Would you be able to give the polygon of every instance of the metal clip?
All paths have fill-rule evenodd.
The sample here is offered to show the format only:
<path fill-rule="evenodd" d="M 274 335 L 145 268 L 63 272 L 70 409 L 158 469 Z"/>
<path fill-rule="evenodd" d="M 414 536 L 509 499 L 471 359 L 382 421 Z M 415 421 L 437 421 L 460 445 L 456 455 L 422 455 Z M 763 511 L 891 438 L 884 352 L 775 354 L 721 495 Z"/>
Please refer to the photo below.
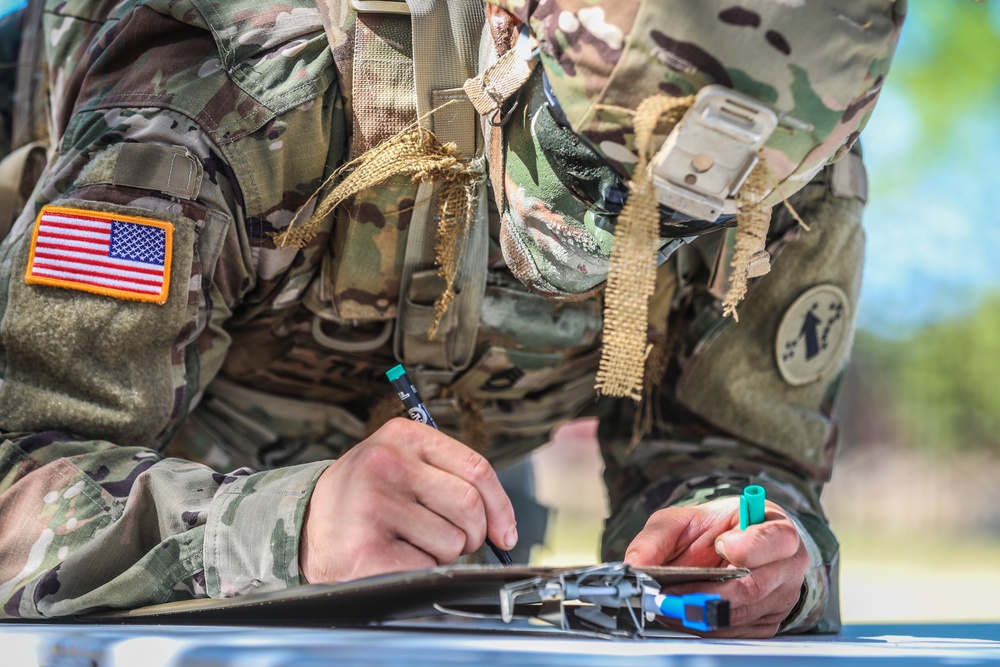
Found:
<path fill-rule="evenodd" d="M 660 593 L 660 584 L 649 574 L 619 562 L 575 570 L 568 570 L 508 584 L 500 589 L 501 619 L 508 624 L 514 619 L 517 603 L 534 611 L 535 617 L 565 630 L 600 637 L 619 637 L 636 638 L 643 634 L 646 623 L 658 616 L 671 618 L 689 629 L 705 632 L 730 627 L 729 602 L 714 594 L 693 593 L 680 596 Z"/>
<path fill-rule="evenodd" d="M 622 563 L 616 563 L 557 573 L 550 577 L 538 577 L 508 584 L 500 590 L 501 618 L 508 623 L 513 619 L 516 604 L 540 603 L 542 607 L 555 607 L 549 619 L 563 630 L 571 630 L 604 637 L 609 636 L 635 637 L 641 634 L 645 626 L 644 600 L 659 593 L 660 587 L 653 578 Z"/>

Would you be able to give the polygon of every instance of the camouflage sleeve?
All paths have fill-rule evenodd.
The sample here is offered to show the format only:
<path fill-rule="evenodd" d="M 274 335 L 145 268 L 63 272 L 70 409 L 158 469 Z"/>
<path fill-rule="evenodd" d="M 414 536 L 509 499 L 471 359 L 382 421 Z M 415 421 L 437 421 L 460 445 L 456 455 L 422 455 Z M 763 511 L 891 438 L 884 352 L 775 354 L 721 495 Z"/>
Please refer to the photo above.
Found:
<path fill-rule="evenodd" d="M 748 483 L 765 486 L 769 498 L 791 513 L 811 558 L 799 603 L 782 625 L 782 632 L 837 631 L 840 623 L 836 590 L 839 548 L 820 503 L 821 488 L 830 478 L 838 435 L 832 411 L 852 340 L 864 245 L 860 217 L 866 195 L 863 165 L 858 154 L 853 154 L 823 171 L 789 202 L 809 226 L 809 232 L 796 224 L 785 208 L 776 208 L 769 238 L 773 269 L 754 284 L 736 320 L 721 317 L 719 284 L 724 285 L 728 238 L 710 241 L 705 237 L 673 260 L 674 289 L 667 291 L 672 307 L 658 348 L 673 351 L 662 355 L 658 371 L 664 379 L 639 409 L 623 401 L 604 404 L 599 432 L 611 505 L 602 546 L 605 559 L 619 559 L 651 513 L 663 507 L 700 503 L 725 495 L 738 495 Z"/>
<path fill-rule="evenodd" d="M 310 263 L 306 251 L 276 252 L 269 233 L 287 224 L 340 157 L 342 123 L 332 61 L 316 11 L 303 2 L 295 17 L 217 2 L 216 17 L 182 9 L 177 2 L 121 2 L 72 7 L 52 2 L 46 18 L 57 95 L 54 114 L 59 150 L 31 201 L 0 248 L 0 564 L 0 617 L 38 618 L 76 614 L 103 607 L 125 608 L 199 596 L 221 597 L 298 585 L 298 534 L 308 498 L 325 462 L 262 472 L 243 469 L 227 474 L 160 454 L 220 368 L 229 344 L 228 323 L 299 287 Z"/>
<path fill-rule="evenodd" d="M 64 433 L 46 432 L 23 436 L 16 434 L 0 443 L 0 547 L 5 555 L 0 567 L 0 618 L 48 618 L 82 613 L 99 608 L 127 608 L 194 597 L 223 597 L 282 588 L 298 583 L 298 530 L 311 488 L 325 464 L 310 464 L 258 473 L 243 469 L 224 475 L 200 465 L 178 459 L 162 459 L 150 449 L 116 446 L 101 441 L 76 439 Z"/>

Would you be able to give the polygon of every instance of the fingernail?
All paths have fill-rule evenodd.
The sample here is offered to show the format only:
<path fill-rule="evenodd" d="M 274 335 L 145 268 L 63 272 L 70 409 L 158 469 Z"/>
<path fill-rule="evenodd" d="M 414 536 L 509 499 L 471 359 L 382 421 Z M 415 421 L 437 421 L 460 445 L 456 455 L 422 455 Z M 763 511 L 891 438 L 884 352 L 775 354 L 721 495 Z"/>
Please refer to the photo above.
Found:
<path fill-rule="evenodd" d="M 516 524 L 513 524 L 510 528 L 505 535 L 504 539 L 504 543 L 505 549 L 509 550 L 513 548 L 516 544 L 518 539 Z"/>
<path fill-rule="evenodd" d="M 638 559 L 638 554 L 635 552 L 628 552 L 624 558 L 624 563 L 629 564 L 634 564 Z"/>
<path fill-rule="evenodd" d="M 725 546 L 724 542 L 720 539 L 715 542 L 715 549 L 718 555 L 724 559 L 729 560 L 725 552 Z"/>

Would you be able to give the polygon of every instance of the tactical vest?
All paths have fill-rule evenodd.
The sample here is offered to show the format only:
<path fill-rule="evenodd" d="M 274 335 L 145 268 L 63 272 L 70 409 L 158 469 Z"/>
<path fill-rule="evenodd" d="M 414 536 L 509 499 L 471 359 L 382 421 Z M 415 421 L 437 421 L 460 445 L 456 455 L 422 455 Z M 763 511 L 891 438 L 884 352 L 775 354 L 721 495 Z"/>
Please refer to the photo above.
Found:
<path fill-rule="evenodd" d="M 486 277 L 488 226 L 484 183 L 478 187 L 478 207 L 466 243 L 457 281 L 462 288 L 448 310 L 435 341 L 428 340 L 433 298 L 443 290 L 434 262 L 436 191 L 434 184 L 399 175 L 360 193 L 337 211 L 331 248 L 323 263 L 321 276 L 310 288 L 306 304 L 321 317 L 330 321 L 377 322 L 398 321 L 393 336 L 394 355 L 409 367 L 461 372 L 470 363 Z M 472 160 L 480 159 L 481 145 L 475 112 L 461 88 L 464 81 L 475 74 L 478 56 L 476 47 L 484 18 L 481 0 L 353 2 L 320 7 L 321 12 L 344 12 L 342 26 L 326 25 L 339 75 L 341 91 L 352 125 L 351 159 L 358 158 L 416 122 L 432 132 L 443 142 L 454 142 L 461 154 Z M 430 113 L 448 102 L 443 113 Z"/>
<path fill-rule="evenodd" d="M 434 316 L 434 303 L 445 287 L 435 264 L 436 192 L 433 184 L 396 176 L 355 196 L 336 210 L 333 235 L 320 269 L 296 307 L 263 315 L 234 332 L 232 353 L 194 421 L 214 411 L 213 425 L 217 431 L 235 410 L 255 420 L 233 439 L 247 442 L 247 454 L 281 441 L 286 453 L 319 438 L 327 449 L 337 450 L 354 443 L 400 409 L 382 372 L 396 363 L 404 363 L 441 428 L 486 451 L 494 462 L 512 459 L 547 441 L 551 428 L 593 402 L 602 317 L 599 297 L 579 302 L 558 301 L 528 292 L 506 269 L 496 243 L 497 221 L 483 179 L 459 270 L 456 293 L 433 340 L 427 335 Z M 483 159 L 477 116 L 461 85 L 475 74 L 484 15 L 482 0 L 426 0 L 330 3 L 318 1 L 333 52 L 352 132 L 351 159 L 360 156 L 417 121 L 445 142 L 452 142 L 473 161 Z M 294 395 L 308 400 L 297 410 L 288 401 Z M 290 397 L 275 409 L 274 393 Z M 261 360 L 259 349 L 279 350 Z"/>

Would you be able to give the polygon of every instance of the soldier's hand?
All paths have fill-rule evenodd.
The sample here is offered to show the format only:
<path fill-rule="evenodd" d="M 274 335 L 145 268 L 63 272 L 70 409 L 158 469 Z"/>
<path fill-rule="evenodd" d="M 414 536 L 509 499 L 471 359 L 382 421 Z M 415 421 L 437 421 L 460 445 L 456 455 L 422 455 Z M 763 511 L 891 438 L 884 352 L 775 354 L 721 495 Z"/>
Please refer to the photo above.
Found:
<path fill-rule="evenodd" d="M 318 480 L 303 523 L 299 559 L 302 575 L 311 583 L 344 581 L 378 574 L 426 568 L 452 563 L 461 555 L 477 551 L 488 535 L 500 548 L 511 549 L 517 540 L 513 508 L 492 467 L 484 457 L 432 427 L 405 419 L 394 419 L 327 468 Z"/>
<path fill-rule="evenodd" d="M 750 576 L 724 582 L 709 582 L 666 587 L 664 592 L 676 595 L 697 592 L 719 595 L 730 602 L 731 628 L 708 633 L 693 633 L 713 637 L 746 637 L 761 638 L 774 636 L 797 602 L 809 562 L 807 551 L 794 524 L 779 506 L 767 501 L 764 523 L 749 526 L 745 531 L 739 529 L 739 497 L 717 499 L 702 505 L 664 509 L 654 513 L 626 551 L 625 562 L 638 566 L 741 567 L 751 570 Z M 674 630 L 692 633 L 678 622 L 661 617 L 660 622 Z"/>

